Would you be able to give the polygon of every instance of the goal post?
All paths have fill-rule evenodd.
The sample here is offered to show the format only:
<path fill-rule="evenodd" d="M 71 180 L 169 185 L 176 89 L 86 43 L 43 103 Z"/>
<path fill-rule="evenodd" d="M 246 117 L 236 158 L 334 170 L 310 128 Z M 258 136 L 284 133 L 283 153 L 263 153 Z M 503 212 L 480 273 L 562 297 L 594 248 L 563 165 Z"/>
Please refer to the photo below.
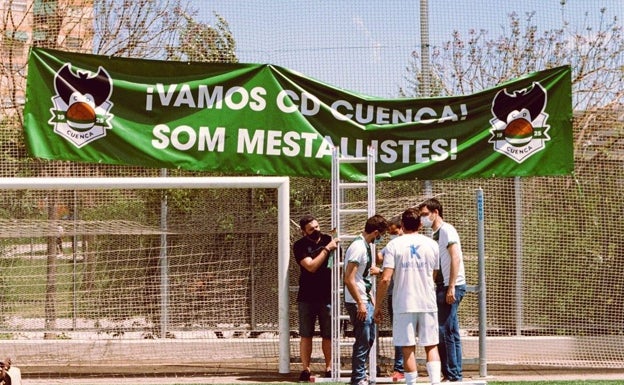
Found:
<path fill-rule="evenodd" d="M 70 190 L 155 189 L 159 190 L 174 189 L 255 189 L 277 189 L 277 242 L 278 260 L 277 267 L 278 290 L 279 373 L 289 373 L 290 354 L 289 293 L 288 273 L 290 252 L 290 232 L 289 227 L 290 205 L 290 186 L 288 177 L 254 177 L 114 177 L 94 178 L 90 177 L 80 178 L 0 178 L 0 190 Z"/>

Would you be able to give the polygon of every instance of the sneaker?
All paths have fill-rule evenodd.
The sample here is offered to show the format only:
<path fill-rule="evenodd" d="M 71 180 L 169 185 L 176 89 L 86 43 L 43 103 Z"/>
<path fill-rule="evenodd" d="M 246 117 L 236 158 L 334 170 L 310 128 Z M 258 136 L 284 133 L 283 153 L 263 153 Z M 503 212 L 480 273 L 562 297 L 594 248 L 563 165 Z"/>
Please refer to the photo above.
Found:
<path fill-rule="evenodd" d="M 300 374 L 299 378 L 299 382 L 310 382 L 311 373 L 307 370 L 303 370 Z"/>
<path fill-rule="evenodd" d="M 397 382 L 402 381 L 406 378 L 405 377 L 404 373 L 398 372 L 395 371 L 392 375 L 391 377 L 393 382 Z"/>
<path fill-rule="evenodd" d="M 330 378 L 332 377 L 332 373 L 331 370 L 329 370 L 325 372 L 324 377 L 326 378 Z"/>
<path fill-rule="evenodd" d="M 355 385 L 369 385 L 369 383 L 368 379 L 362 379 Z"/>

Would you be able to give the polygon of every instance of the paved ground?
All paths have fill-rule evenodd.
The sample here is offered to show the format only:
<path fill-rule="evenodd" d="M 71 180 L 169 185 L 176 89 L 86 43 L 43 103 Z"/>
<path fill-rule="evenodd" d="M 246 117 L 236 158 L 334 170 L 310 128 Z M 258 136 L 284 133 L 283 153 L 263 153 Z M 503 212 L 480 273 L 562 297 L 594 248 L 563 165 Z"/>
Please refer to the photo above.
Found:
<path fill-rule="evenodd" d="M 70 378 L 65 377 L 53 378 L 24 378 L 23 385 L 52 385 L 57 384 L 72 385 L 137 384 L 141 385 L 188 384 L 228 384 L 291 383 L 297 381 L 297 373 L 283 375 L 272 373 L 244 373 L 237 375 L 209 376 L 188 376 L 182 377 L 166 376 L 161 374 L 147 377 L 141 376 L 104 376 L 92 377 L 86 376 Z M 471 372 L 465 373 L 464 385 L 473 384 L 479 384 L 502 381 L 542 381 L 565 380 L 586 380 L 587 385 L 591 385 L 593 380 L 613 380 L 624 385 L 624 368 L 617 370 L 590 370 L 517 368 L 515 369 L 495 370 L 489 371 L 487 378 L 480 378 L 478 372 Z M 419 382 L 426 383 L 427 377 L 420 377 Z"/>

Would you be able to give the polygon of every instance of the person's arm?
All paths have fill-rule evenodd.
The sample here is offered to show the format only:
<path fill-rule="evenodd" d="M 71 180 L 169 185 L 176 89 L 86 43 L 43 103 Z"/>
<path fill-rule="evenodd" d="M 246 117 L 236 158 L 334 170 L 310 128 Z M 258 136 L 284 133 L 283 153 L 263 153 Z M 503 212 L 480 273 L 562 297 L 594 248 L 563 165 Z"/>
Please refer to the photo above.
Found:
<path fill-rule="evenodd" d="M 453 304 L 455 301 L 455 286 L 458 274 L 460 263 L 460 258 L 458 245 L 455 242 L 447 247 L 450 257 L 450 269 L 449 284 L 448 289 L 446 295 L 446 300 L 447 304 Z"/>
<path fill-rule="evenodd" d="M 376 253 L 375 262 L 371 267 L 370 270 L 370 274 L 374 276 L 380 275 L 382 271 L 381 267 L 376 266 L 378 265 L 382 265 L 383 261 L 383 250 L 380 251 Z"/>
<path fill-rule="evenodd" d="M 383 249 L 376 253 L 375 265 L 382 265 L 384 257 L 383 250 Z"/>
<path fill-rule="evenodd" d="M 356 302 L 357 306 L 357 319 L 362 320 L 366 320 L 367 310 L 367 302 L 361 299 L 360 294 L 356 282 L 356 276 L 358 264 L 354 262 L 349 262 L 346 267 L 345 274 L 344 282 L 347 289 L 353 298 Z"/>
<path fill-rule="evenodd" d="M 381 324 L 383 320 L 383 313 L 382 306 L 388 290 L 392 277 L 394 269 L 390 268 L 385 268 L 382 273 L 381 278 L 377 285 L 377 290 L 376 294 L 375 303 L 374 318 L 376 323 Z"/>
<path fill-rule="evenodd" d="M 334 237 L 327 245 L 323 247 L 317 255 L 313 257 L 307 256 L 301 260 L 300 265 L 308 271 L 312 273 L 316 272 L 320 267 L 324 265 L 325 261 L 329 256 L 332 251 L 336 249 L 339 239 Z"/>

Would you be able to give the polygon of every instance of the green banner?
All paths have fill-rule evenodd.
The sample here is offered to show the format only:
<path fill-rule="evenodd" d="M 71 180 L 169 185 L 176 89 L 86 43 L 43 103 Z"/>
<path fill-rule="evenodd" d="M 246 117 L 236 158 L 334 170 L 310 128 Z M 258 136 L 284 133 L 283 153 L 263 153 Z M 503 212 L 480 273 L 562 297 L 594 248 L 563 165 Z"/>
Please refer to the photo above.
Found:
<path fill-rule="evenodd" d="M 48 159 L 193 170 L 218 171 L 227 174 L 301 176 L 330 178 L 332 149 L 338 147 L 343 157 L 364 157 L 369 147 L 375 151 L 377 179 L 446 179 L 560 175 L 573 172 L 571 69 L 565 66 L 533 73 L 476 94 L 454 97 L 418 99 L 410 98 L 384 99 L 350 92 L 323 83 L 286 68 L 264 64 L 228 64 L 172 62 L 108 57 L 33 48 L 29 57 L 24 125 L 26 144 L 31 156 Z M 362 181 L 366 179 L 366 163 L 344 163 L 341 170 L 348 179 Z"/>

